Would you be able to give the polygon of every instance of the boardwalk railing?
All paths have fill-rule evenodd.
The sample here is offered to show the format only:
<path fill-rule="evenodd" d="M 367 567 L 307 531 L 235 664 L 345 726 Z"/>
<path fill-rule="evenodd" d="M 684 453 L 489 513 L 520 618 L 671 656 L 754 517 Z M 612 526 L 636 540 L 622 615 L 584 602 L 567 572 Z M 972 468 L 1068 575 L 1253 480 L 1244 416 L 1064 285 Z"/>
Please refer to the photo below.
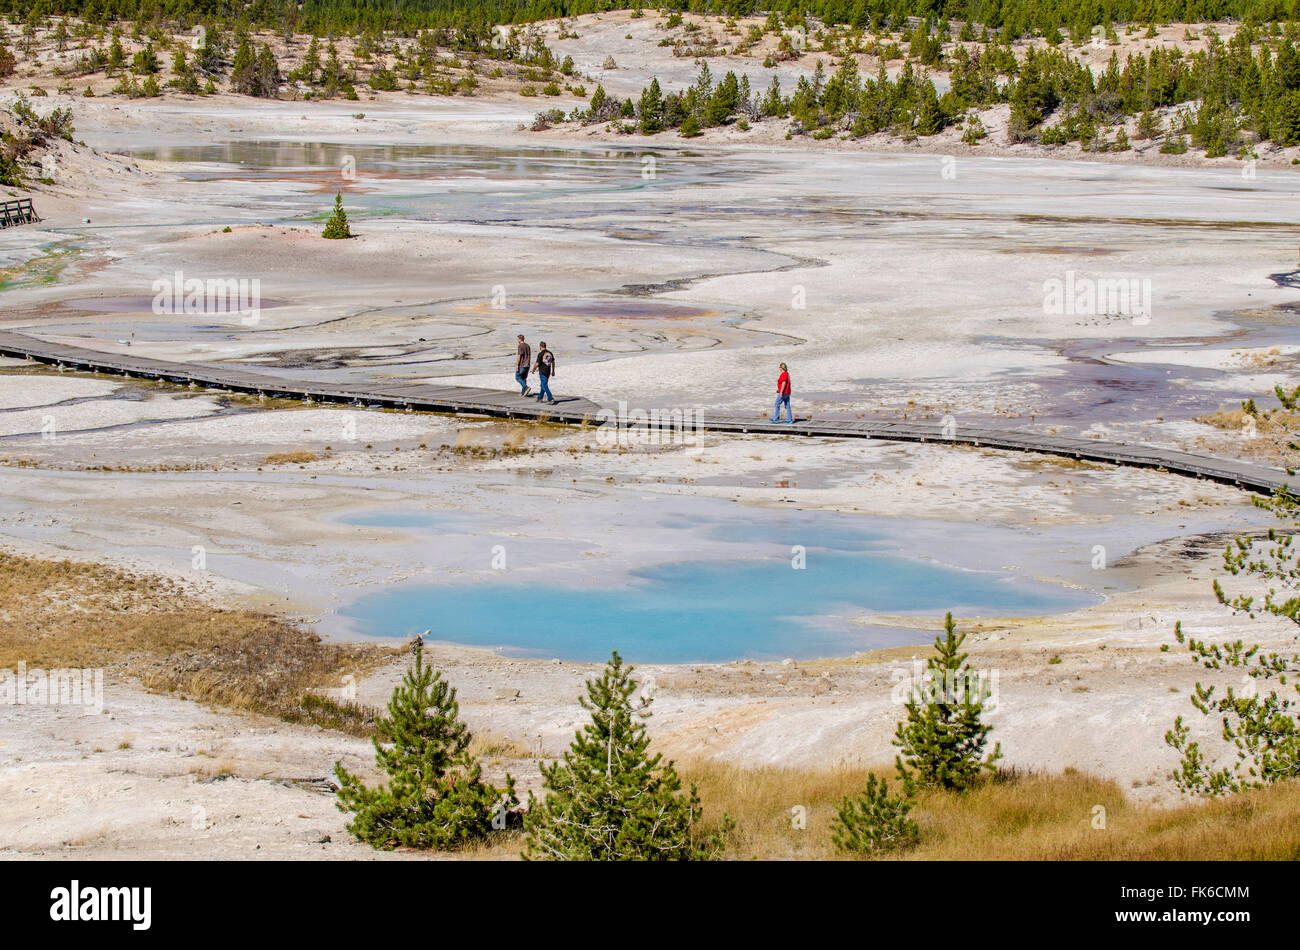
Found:
<path fill-rule="evenodd" d="M 7 228 L 40 221 L 34 209 L 32 198 L 5 201 L 0 204 L 0 228 Z"/>
<path fill-rule="evenodd" d="M 257 395 L 349 404 L 371 407 L 523 419 L 581 425 L 595 424 L 612 415 L 590 400 L 566 397 L 552 407 L 513 393 L 478 388 L 392 382 L 381 385 L 337 385 L 247 371 L 230 366 L 172 362 L 124 354 L 109 354 L 85 348 L 47 342 L 16 332 L 0 331 L 0 355 L 28 359 L 69 369 L 115 374 Z M 1219 482 L 1270 495 L 1289 484 L 1286 472 L 1274 468 L 1154 446 L 1055 436 L 1025 431 L 919 422 L 876 422 L 845 420 L 803 421 L 787 424 L 737 416 L 703 415 L 693 422 L 705 431 L 944 443 L 1044 454 L 1117 465 L 1152 469 Z"/>

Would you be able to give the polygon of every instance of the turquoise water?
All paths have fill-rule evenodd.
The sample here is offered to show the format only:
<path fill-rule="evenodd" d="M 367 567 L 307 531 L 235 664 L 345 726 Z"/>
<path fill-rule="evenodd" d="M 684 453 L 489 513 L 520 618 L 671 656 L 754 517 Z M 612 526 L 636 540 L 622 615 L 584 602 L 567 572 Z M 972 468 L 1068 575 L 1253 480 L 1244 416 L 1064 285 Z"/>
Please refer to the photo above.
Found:
<path fill-rule="evenodd" d="M 831 519 L 799 519 L 770 524 L 731 521 L 703 525 L 699 520 L 681 519 L 659 524 L 683 532 L 703 531 L 746 556 L 667 563 L 632 571 L 614 583 L 601 583 L 566 564 L 551 571 L 532 561 L 527 581 L 511 582 L 484 571 L 479 582 L 391 586 L 364 596 L 339 611 L 356 632 L 379 637 L 408 637 L 429 628 L 432 639 L 500 649 L 505 653 L 586 661 L 604 660 L 614 648 L 632 662 L 710 662 L 848 655 L 858 651 L 931 641 L 933 632 L 862 625 L 849 620 L 870 611 L 940 617 L 948 609 L 961 616 L 1036 615 L 1070 610 L 1098 602 L 1095 593 L 1032 581 L 1010 572 L 963 570 L 887 551 L 886 536 Z M 433 526 L 438 518 L 368 513 L 360 520 L 367 524 Z M 805 543 L 805 568 L 792 567 L 790 545 Z M 537 572 L 554 577 L 550 583 L 536 579 Z"/>

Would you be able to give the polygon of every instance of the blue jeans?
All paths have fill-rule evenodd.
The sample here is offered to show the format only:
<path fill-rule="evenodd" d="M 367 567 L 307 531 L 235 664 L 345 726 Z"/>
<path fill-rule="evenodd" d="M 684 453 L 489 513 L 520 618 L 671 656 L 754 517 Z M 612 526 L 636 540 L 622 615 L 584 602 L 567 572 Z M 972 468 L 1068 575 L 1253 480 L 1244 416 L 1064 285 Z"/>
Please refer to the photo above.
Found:
<path fill-rule="evenodd" d="M 774 408 L 774 417 L 772 421 L 779 421 L 781 412 L 781 407 L 784 406 L 787 416 L 787 421 L 793 423 L 793 417 L 790 402 L 790 395 L 786 394 L 777 396 Z"/>
<path fill-rule="evenodd" d="M 540 391 L 537 397 L 540 401 L 543 397 L 550 401 L 555 401 L 549 389 L 549 376 L 544 374 L 539 374 L 539 383 Z"/>
<path fill-rule="evenodd" d="M 527 388 L 527 384 L 528 368 L 522 368 L 517 370 L 515 378 L 521 387 L 521 394 L 526 394 Z"/>

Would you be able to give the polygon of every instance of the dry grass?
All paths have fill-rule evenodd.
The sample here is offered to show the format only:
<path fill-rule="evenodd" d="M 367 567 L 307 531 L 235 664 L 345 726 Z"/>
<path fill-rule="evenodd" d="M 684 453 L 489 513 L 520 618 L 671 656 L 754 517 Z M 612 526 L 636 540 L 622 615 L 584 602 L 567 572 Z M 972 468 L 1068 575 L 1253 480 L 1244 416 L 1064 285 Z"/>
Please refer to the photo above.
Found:
<path fill-rule="evenodd" d="M 442 445 L 443 449 L 450 448 L 453 453 L 475 459 L 507 458 L 526 453 L 527 428 L 520 425 L 513 425 L 503 430 L 499 427 L 475 430 L 460 430 L 453 446 Z"/>
<path fill-rule="evenodd" d="M 705 810 L 705 824 L 715 823 L 724 811 L 737 823 L 726 848 L 729 859 L 832 859 L 839 856 L 831 844 L 829 827 L 837 805 L 845 797 L 862 791 L 869 770 L 850 768 L 807 770 L 772 767 L 752 769 L 711 761 L 677 763 L 684 782 L 696 784 Z M 795 827 L 795 808 L 804 808 L 806 820 L 804 829 Z"/>
<path fill-rule="evenodd" d="M 236 776 L 238 764 L 233 758 L 224 758 L 214 762 L 205 762 L 201 761 L 193 763 L 189 769 L 189 774 L 199 781 L 206 782 L 216 781 Z"/>
<path fill-rule="evenodd" d="M 361 734 L 370 730 L 375 710 L 314 695 L 311 690 L 338 684 L 343 673 L 361 673 L 401 649 L 366 645 L 324 643 L 317 635 L 255 610 L 227 610 L 206 604 L 169 578 L 144 575 L 95 564 L 43 560 L 0 554 L 0 668 L 15 668 L 20 661 L 34 667 L 112 667 L 140 678 L 147 688 L 170 691 L 228 707 L 272 714 L 290 721 L 306 721 Z"/>
<path fill-rule="evenodd" d="M 321 456 L 313 452 L 304 450 L 297 450 L 289 452 L 268 454 L 263 460 L 261 464 L 266 465 L 299 464 L 304 464 L 320 460 Z"/>
<path fill-rule="evenodd" d="M 1195 417 L 1194 421 L 1236 436 L 1227 450 L 1234 455 L 1288 466 L 1295 465 L 1294 452 L 1288 447 L 1300 430 L 1300 416 L 1281 409 L 1268 410 L 1253 419 L 1241 408 L 1220 410 Z M 1225 447 L 1208 439 L 1199 439 L 1196 444 L 1213 452 L 1223 452 Z"/>
<path fill-rule="evenodd" d="M 1091 461 L 1059 456 L 1034 456 L 1034 457 L 1015 459 L 1014 464 L 1017 469 L 1028 471 L 1039 471 L 1049 474 L 1060 471 L 1070 472 L 1101 471 L 1107 470 L 1108 466 Z"/>
<path fill-rule="evenodd" d="M 1005 775 L 964 796 L 934 793 L 922 796 L 913 814 L 921 829 L 921 845 L 902 857 L 935 860 L 1290 860 L 1300 858 L 1300 783 L 1294 782 L 1217 801 L 1188 803 L 1171 809 L 1127 802 L 1117 783 L 1068 770 L 1061 775 Z M 841 799 L 862 790 L 869 770 L 845 768 L 807 771 L 775 768 L 745 769 L 714 762 L 692 762 L 679 767 L 685 780 L 698 784 L 708 821 L 727 811 L 738 823 L 727 852 L 732 859 L 831 859 L 843 857 L 831 844 L 831 820 Z M 806 829 L 793 827 L 793 807 L 806 808 Z M 1104 809 L 1104 828 L 1095 827 L 1099 806 Z"/>
<path fill-rule="evenodd" d="M 538 744 L 525 742 L 491 731 L 475 732 L 468 749 L 473 756 L 485 760 L 523 760 L 539 758 L 541 749 Z"/>
<path fill-rule="evenodd" d="M 1300 428 L 1300 417 L 1280 410 L 1269 415 L 1257 417 L 1255 425 L 1259 435 L 1285 437 L 1288 431 L 1293 432 Z M 1240 408 L 1229 410 L 1221 410 L 1195 417 L 1194 421 L 1227 431 L 1242 432 L 1246 425 L 1247 413 Z"/>

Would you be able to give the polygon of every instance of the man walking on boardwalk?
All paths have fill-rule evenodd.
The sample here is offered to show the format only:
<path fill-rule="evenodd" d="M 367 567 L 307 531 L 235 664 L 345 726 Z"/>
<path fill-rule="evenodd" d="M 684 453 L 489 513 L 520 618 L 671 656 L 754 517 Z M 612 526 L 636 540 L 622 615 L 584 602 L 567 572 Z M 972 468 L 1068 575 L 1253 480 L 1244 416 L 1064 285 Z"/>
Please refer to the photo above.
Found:
<path fill-rule="evenodd" d="M 556 401 L 550 391 L 549 386 L 549 380 L 555 370 L 554 353 L 548 349 L 545 341 L 540 341 L 536 365 L 539 381 L 539 393 L 536 397 L 537 401 L 542 401 L 544 397 L 549 404 L 554 404 Z"/>
<path fill-rule="evenodd" d="M 526 342 L 523 334 L 517 335 L 516 381 L 521 385 L 521 395 L 528 396 L 528 390 L 527 379 L 531 364 L 531 348 Z"/>
<path fill-rule="evenodd" d="M 791 382 L 786 363 L 781 363 L 777 387 L 777 396 L 774 408 L 774 416 L 770 421 L 775 423 L 780 421 L 781 409 L 783 404 L 787 415 L 787 422 L 793 424 L 793 418 L 790 401 L 791 395 Z"/>

